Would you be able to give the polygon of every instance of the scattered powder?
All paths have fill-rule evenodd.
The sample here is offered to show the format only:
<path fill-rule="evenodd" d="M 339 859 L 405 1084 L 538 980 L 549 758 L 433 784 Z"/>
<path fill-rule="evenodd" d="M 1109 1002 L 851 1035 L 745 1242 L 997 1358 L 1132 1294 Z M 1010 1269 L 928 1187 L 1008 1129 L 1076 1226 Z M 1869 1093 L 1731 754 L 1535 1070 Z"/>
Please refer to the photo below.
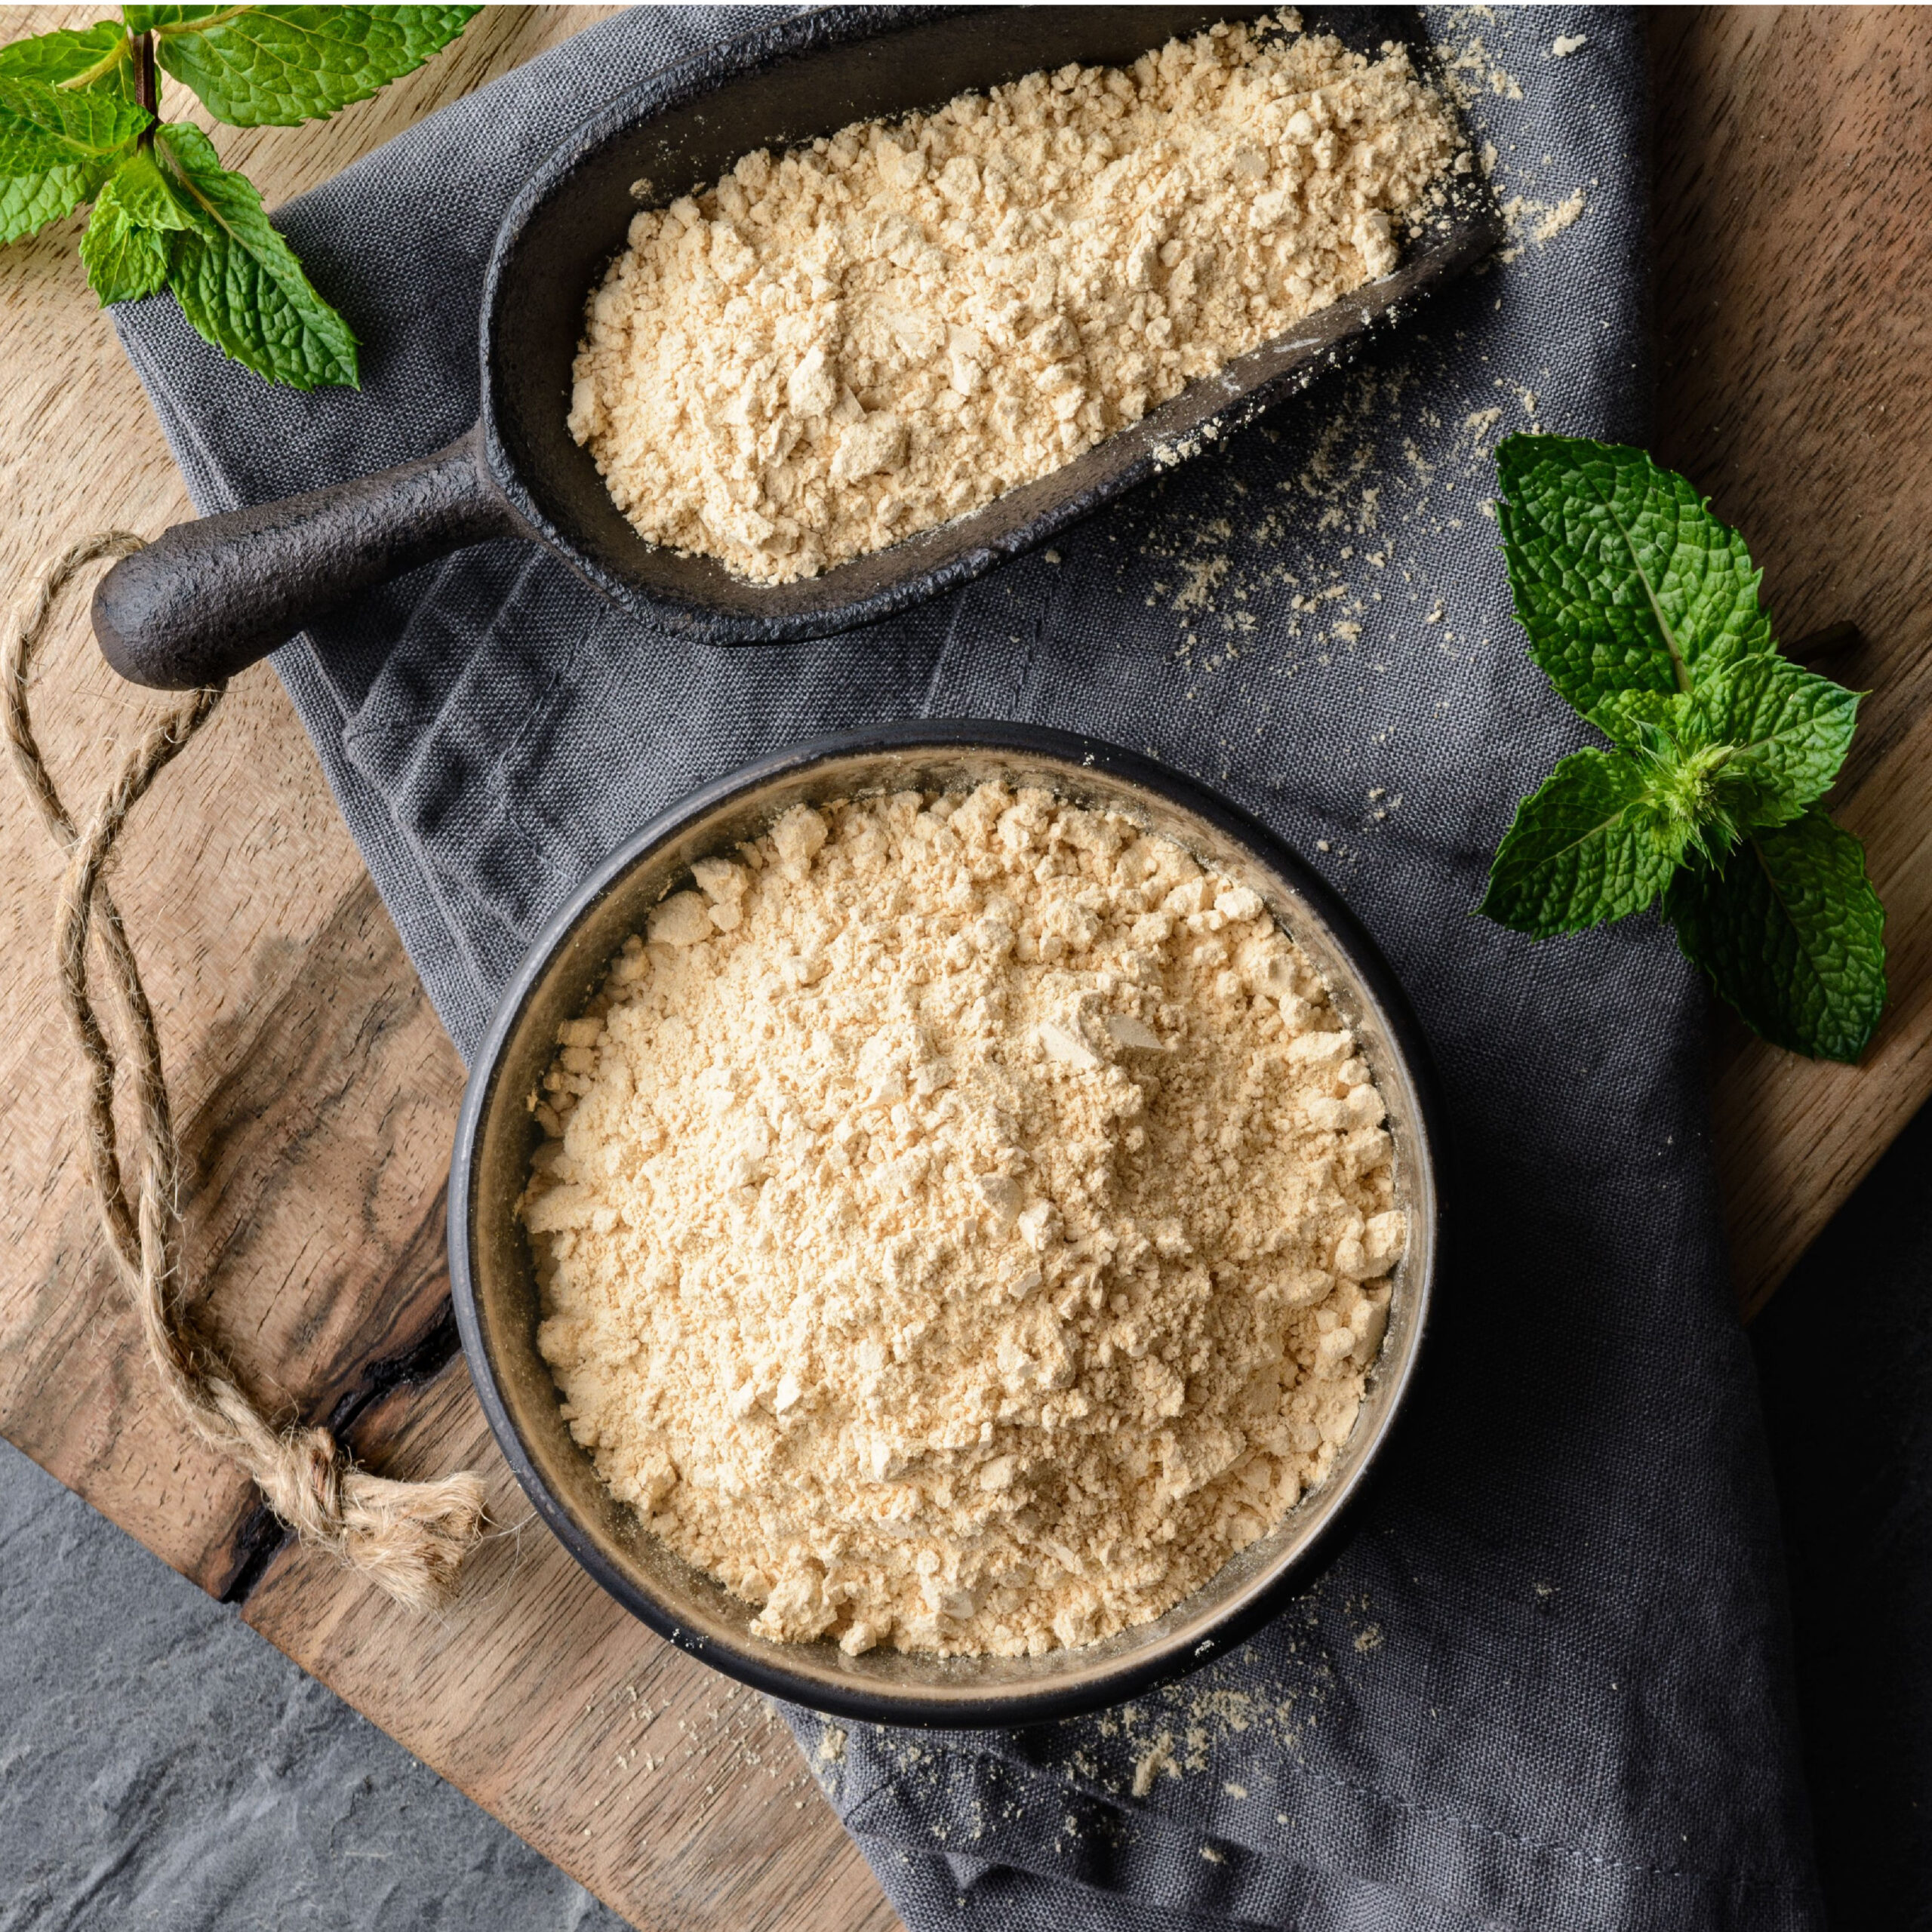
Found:
<path fill-rule="evenodd" d="M 1211 605 L 1214 589 L 1227 574 L 1232 561 L 1226 554 L 1220 554 L 1189 561 L 1183 565 L 1188 580 L 1174 597 L 1172 608 L 1178 612 L 1191 608 L 1207 608 Z"/>
<path fill-rule="evenodd" d="M 1588 206 L 1586 192 L 1579 189 L 1555 205 L 1521 195 L 1510 196 L 1501 204 L 1500 211 L 1513 235 L 1518 238 L 1517 247 L 1502 251 L 1502 259 L 1509 262 L 1520 254 L 1524 241 L 1544 246 L 1581 219 Z"/>
<path fill-rule="evenodd" d="M 714 556 L 752 580 L 795 580 L 980 507 L 1005 489 L 1047 474 L 1204 376 L 1397 265 L 1398 235 L 1451 164 L 1468 168 L 1451 117 L 1393 44 L 1373 63 L 1327 36 L 1282 38 L 1280 23 L 1218 26 L 1118 70 L 1068 66 L 895 123 L 858 123 L 775 160 L 751 153 L 710 189 L 635 216 L 624 251 L 591 298 L 568 420 L 625 515 L 651 541 Z"/>
<path fill-rule="evenodd" d="M 536 1111 L 546 1131 L 524 1204 L 544 1300 L 538 1343 L 601 1475 L 674 1549 L 755 1604 L 759 1635 L 947 1653 L 1039 1654 L 1152 1619 L 1201 1584 L 1323 1478 L 1355 1422 L 1406 1231 L 1394 1198 L 1382 1097 L 1318 977 L 1252 891 L 1209 874 L 1171 841 L 1034 791 L 986 786 L 962 796 L 901 795 L 792 811 L 735 860 L 704 860 L 620 955 L 585 1018 L 567 1023 Z"/>
<path fill-rule="evenodd" d="M 1580 51 L 1589 44 L 1588 36 L 1583 35 L 1556 36 L 1550 49 L 1552 57 L 1562 60 Z"/>
<path fill-rule="evenodd" d="M 1542 216 L 1533 232 L 1533 238 L 1540 244 L 1545 243 L 1576 223 L 1585 211 L 1586 195 L 1581 189 L 1574 192 Z"/>
<path fill-rule="evenodd" d="M 1172 1734 L 1164 1732 L 1143 1754 L 1135 1764 L 1131 1785 L 1132 1795 L 1137 1798 L 1145 1797 L 1151 1792 L 1155 1777 L 1164 1770 L 1177 1776 L 1179 1772 L 1174 1764 Z"/>
<path fill-rule="evenodd" d="M 1520 85 L 1509 72 L 1494 63 L 1480 37 L 1472 36 L 1466 47 L 1447 63 L 1443 70 L 1445 82 L 1460 106 L 1474 106 L 1485 92 L 1498 97 L 1520 101 L 1524 97 Z M 1492 146 L 1487 152 L 1492 157 L 1494 151 Z"/>

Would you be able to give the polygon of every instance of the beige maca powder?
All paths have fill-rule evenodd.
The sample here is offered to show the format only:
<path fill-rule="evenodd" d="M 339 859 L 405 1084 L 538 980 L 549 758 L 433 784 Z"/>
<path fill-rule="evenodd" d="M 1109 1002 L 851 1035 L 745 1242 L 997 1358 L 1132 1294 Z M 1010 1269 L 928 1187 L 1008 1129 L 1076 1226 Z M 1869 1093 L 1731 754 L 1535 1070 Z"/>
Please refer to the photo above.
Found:
<path fill-rule="evenodd" d="M 673 1549 L 762 1609 L 753 1629 L 768 1638 L 952 1653 L 1026 1654 L 1086 1643 L 1171 1607 L 1322 1480 L 1355 1422 L 1404 1240 L 1380 1094 L 1319 979 L 1251 891 L 1207 873 L 1172 841 L 1034 791 L 986 785 L 962 796 L 898 795 L 789 812 L 737 860 L 707 860 L 621 952 L 586 1017 L 569 1023 L 536 1107 L 546 1133 L 523 1206 L 543 1295 L 539 1345 L 601 1475 Z"/>
<path fill-rule="evenodd" d="M 1266 26 L 1224 25 L 1145 56 L 1128 70 L 1072 68 L 1031 76 L 899 124 L 860 123 L 778 160 L 754 152 L 709 191 L 636 216 L 626 248 L 591 300 L 568 421 L 626 515 L 652 542 L 717 557 L 749 579 L 795 580 L 980 507 L 1006 489 L 1044 475 L 1223 365 L 1396 266 L 1398 233 L 1445 168 L 1469 166 L 1451 115 L 1392 45 L 1373 64 L 1329 37 L 1286 38 Z"/>

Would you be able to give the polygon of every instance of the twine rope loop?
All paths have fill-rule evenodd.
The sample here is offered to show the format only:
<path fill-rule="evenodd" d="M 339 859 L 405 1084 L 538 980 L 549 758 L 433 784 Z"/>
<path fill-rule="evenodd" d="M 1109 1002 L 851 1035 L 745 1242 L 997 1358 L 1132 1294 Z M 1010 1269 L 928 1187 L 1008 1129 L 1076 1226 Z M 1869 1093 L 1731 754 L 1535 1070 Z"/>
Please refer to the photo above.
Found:
<path fill-rule="evenodd" d="M 158 775 L 214 715 L 226 681 L 195 690 L 149 724 L 85 820 L 78 825 L 57 789 L 33 731 L 29 696 L 32 668 L 61 592 L 89 563 L 128 555 L 145 546 L 138 536 L 109 530 L 75 543 L 38 575 L 0 645 L 0 703 L 8 753 L 53 844 L 67 857 L 57 919 L 56 958 L 60 995 L 88 1072 L 83 1114 L 93 1185 L 109 1243 L 136 1310 L 151 1361 L 186 1419 L 204 1441 L 248 1472 L 278 1518 L 302 1538 L 365 1573 L 405 1607 L 436 1610 L 454 1599 L 463 1562 L 481 1534 L 485 1495 L 480 1478 L 467 1471 L 426 1483 L 393 1481 L 358 1468 L 325 1428 L 272 1425 L 248 1392 L 194 1303 L 184 1275 L 180 1158 L 156 1026 L 122 918 L 104 879 L 108 862 L 131 814 Z M 138 1168 L 131 1202 L 115 1121 L 116 1053 L 93 1001 L 90 961 L 98 958 L 118 1008 L 140 1125 Z"/>

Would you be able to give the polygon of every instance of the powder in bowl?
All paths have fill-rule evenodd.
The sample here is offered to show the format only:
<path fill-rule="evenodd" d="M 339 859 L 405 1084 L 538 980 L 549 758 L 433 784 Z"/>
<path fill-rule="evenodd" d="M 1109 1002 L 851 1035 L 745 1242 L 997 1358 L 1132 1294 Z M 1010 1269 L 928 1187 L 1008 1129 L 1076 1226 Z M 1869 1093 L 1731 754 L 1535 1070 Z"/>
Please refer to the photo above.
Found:
<path fill-rule="evenodd" d="M 1393 45 L 1372 62 L 1328 35 L 1294 36 L 1291 13 L 1277 23 L 1229 23 L 1148 54 L 1125 70 L 1075 66 L 1036 74 L 895 123 L 861 122 L 780 157 L 752 152 L 712 186 L 635 217 L 626 246 L 591 296 L 568 418 L 619 507 L 642 536 L 764 583 L 797 580 L 983 507 L 1004 491 L 1044 475 L 1227 363 L 1396 266 L 1398 238 L 1447 170 L 1470 166 L 1452 116 Z"/>
<path fill-rule="evenodd" d="M 1172 841 L 1035 790 L 986 784 L 963 795 L 902 794 L 792 810 L 734 857 L 704 860 L 623 950 L 531 1102 L 545 1132 L 520 1211 L 532 1238 L 543 1312 L 537 1337 L 573 1432 L 611 1489 L 675 1551 L 757 1606 L 756 1635 L 949 1654 L 1039 1654 L 1155 1619 L 1200 1585 L 1323 1479 L 1356 1418 L 1404 1241 L 1380 1093 L 1319 978 L 1252 891 L 1207 873 Z"/>
<path fill-rule="evenodd" d="M 545 1134 L 521 1209 L 538 1259 L 541 1350 L 601 1476 L 675 1550 L 761 1608 L 758 1635 L 953 1654 L 1021 1654 L 1084 1644 L 1171 1608 L 1321 1481 L 1355 1420 L 1404 1241 L 1380 1093 L 1317 975 L 1253 891 L 1210 875 L 1172 841 L 1042 792 L 983 783 L 968 795 L 902 794 L 789 811 L 735 860 L 706 860 L 626 945 L 533 1100 Z"/>

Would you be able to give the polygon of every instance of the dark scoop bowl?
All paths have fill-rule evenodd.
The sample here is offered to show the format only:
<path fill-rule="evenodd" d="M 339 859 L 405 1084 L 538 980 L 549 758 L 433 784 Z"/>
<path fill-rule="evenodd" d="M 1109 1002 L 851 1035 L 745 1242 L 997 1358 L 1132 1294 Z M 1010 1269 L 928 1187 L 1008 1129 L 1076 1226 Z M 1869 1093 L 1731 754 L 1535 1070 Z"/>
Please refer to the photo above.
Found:
<path fill-rule="evenodd" d="M 641 205 L 660 205 L 718 176 L 746 151 L 794 146 L 863 118 L 892 118 L 1069 62 L 1117 65 L 1219 21 L 1259 16 L 1262 7 L 1048 7 L 836 10 L 790 18 L 709 51 L 642 84 L 592 115 L 538 170 L 504 217 L 486 273 L 480 324 L 481 419 L 468 435 L 435 455 L 309 494 L 177 526 L 103 578 L 93 608 L 96 635 L 113 668 L 139 682 L 181 688 L 234 672 L 365 589 L 463 546 L 506 535 L 543 543 L 629 614 L 712 645 L 801 640 L 866 623 L 967 581 L 1226 435 L 1352 352 L 1368 332 L 1492 251 L 1504 232 L 1492 195 L 1478 174 L 1457 177 L 1395 270 L 1226 367 L 1044 478 L 1014 488 L 978 511 L 795 583 L 758 584 L 734 577 L 716 560 L 651 544 L 626 521 L 566 423 L 586 304 Z M 1426 75 L 1433 58 L 1420 14 L 1411 8 L 1308 9 L 1304 24 L 1371 55 L 1385 39 L 1404 42 Z"/>
<path fill-rule="evenodd" d="M 1440 1109 L 1426 1043 L 1405 997 L 1371 940 L 1325 884 L 1271 832 L 1211 791 L 1132 752 L 1066 734 L 997 722 L 928 721 L 888 725 L 801 745 L 718 780 L 650 824 L 605 860 L 550 923 L 512 980 L 475 1060 L 460 1116 L 449 1185 L 449 1248 L 454 1303 L 469 1367 L 497 1442 L 537 1512 L 583 1567 L 616 1599 L 657 1632 L 743 1683 L 822 1712 L 862 1721 L 964 1728 L 1029 1724 L 1112 1704 L 1191 1670 L 1241 1641 L 1283 1607 L 1370 1478 L 1412 1383 L 1443 1250 Z M 558 1025 L 580 1012 L 624 940 L 666 893 L 688 884 L 691 862 L 757 835 L 792 804 L 906 788 L 951 792 L 994 777 L 1045 786 L 1078 803 L 1120 811 L 1257 892 L 1325 976 L 1387 1101 L 1398 1203 L 1410 1217 L 1409 1245 L 1395 1275 L 1389 1328 L 1357 1421 L 1329 1476 L 1270 1531 L 1164 1617 L 1090 1646 L 1030 1658 L 942 1658 L 881 1650 L 848 1658 L 830 1641 L 777 1645 L 750 1635 L 754 1609 L 677 1556 L 608 1491 L 560 1415 L 558 1393 L 536 1344 L 539 1301 L 528 1238 L 514 1211 L 540 1133 L 528 1104 L 554 1054 Z"/>
<path fill-rule="evenodd" d="M 630 186 L 648 179 L 660 206 L 693 183 L 712 182 L 746 151 L 789 147 L 862 119 L 890 118 L 1070 62 L 1116 66 L 1218 21 L 1257 17 L 1267 8 L 1153 6 L 945 10 L 881 33 L 878 17 L 838 17 L 768 29 L 769 51 L 741 42 L 723 56 L 746 63 L 729 78 L 685 69 L 641 121 L 635 95 L 595 117 L 534 179 L 508 215 L 485 291 L 486 431 L 497 474 L 541 481 L 536 490 L 509 491 L 521 515 L 577 560 L 616 601 L 714 643 L 780 641 L 814 636 L 875 620 L 982 573 L 1001 557 L 1034 546 L 1117 495 L 1234 431 L 1275 399 L 1298 388 L 1407 298 L 1487 252 L 1497 241 L 1486 191 L 1472 177 L 1392 274 L 1229 365 L 1048 475 L 1011 490 L 980 510 L 794 583 L 755 584 L 732 576 L 718 560 L 654 546 L 641 538 L 613 503 L 589 453 L 571 439 L 565 422 L 586 292 L 598 282 L 638 206 Z M 1410 10 L 1342 8 L 1305 13 L 1308 31 L 1331 31 L 1358 52 L 1399 38 L 1420 54 L 1429 46 L 1419 17 Z"/>

